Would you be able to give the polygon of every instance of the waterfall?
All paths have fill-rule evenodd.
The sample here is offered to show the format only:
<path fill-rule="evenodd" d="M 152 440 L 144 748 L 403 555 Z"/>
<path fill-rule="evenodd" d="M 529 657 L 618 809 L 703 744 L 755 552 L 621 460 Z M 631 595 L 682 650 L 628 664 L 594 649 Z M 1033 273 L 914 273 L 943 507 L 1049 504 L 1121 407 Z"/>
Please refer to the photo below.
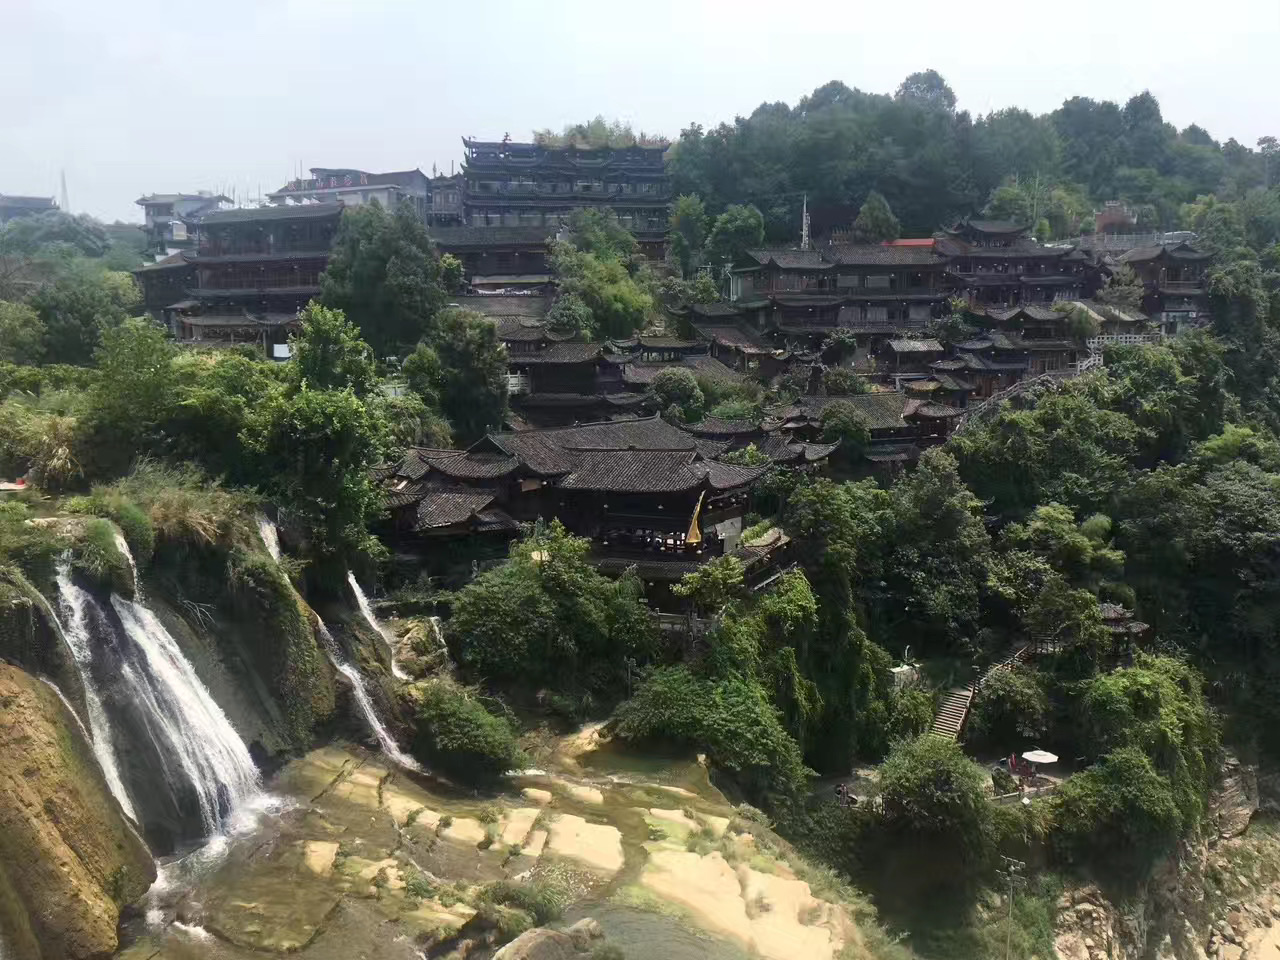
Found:
<path fill-rule="evenodd" d="M 90 599 L 87 593 L 72 583 L 68 561 L 64 558 L 57 564 L 56 575 L 60 605 L 66 622 L 65 627 L 57 617 L 52 618 L 73 656 L 83 687 L 90 734 L 87 738 L 106 780 L 110 791 L 128 817 L 137 822 L 137 815 L 120 775 L 112 737 L 112 731 L 98 688 L 91 671 L 92 655 L 86 611 L 86 602 Z"/>
<path fill-rule="evenodd" d="M 267 550 L 274 561 L 279 562 L 281 558 L 281 552 L 277 527 L 264 513 L 257 513 L 257 524 L 260 535 Z"/>
<path fill-rule="evenodd" d="M 381 623 L 374 613 L 367 598 L 353 574 L 348 572 L 347 580 L 354 593 L 360 611 L 367 622 L 383 640 L 386 644 L 393 674 L 397 679 L 406 680 L 412 679 L 396 664 L 395 653 L 395 639 Z"/>
<path fill-rule="evenodd" d="M 259 777 L 246 746 L 184 656 L 178 644 L 151 611 L 143 605 L 112 594 L 111 603 L 130 642 L 142 656 L 121 664 L 120 676 L 134 700 L 142 705 L 150 734 L 178 764 L 183 775 L 195 793 L 206 835 L 222 829 L 231 811 L 259 792 Z"/>
<path fill-rule="evenodd" d="M 136 564 L 128 544 L 119 529 L 113 525 L 113 531 L 114 541 L 117 548 L 127 561 L 131 572 L 132 584 L 136 593 L 140 593 L 140 584 L 138 578 L 138 573 Z"/>
<path fill-rule="evenodd" d="M 422 768 L 414 759 L 403 751 L 378 717 L 362 676 L 356 667 L 343 659 L 336 642 L 324 623 L 317 617 L 317 631 L 334 668 L 350 681 L 358 705 L 367 723 L 377 739 L 384 753 L 400 766 L 421 773 Z"/>

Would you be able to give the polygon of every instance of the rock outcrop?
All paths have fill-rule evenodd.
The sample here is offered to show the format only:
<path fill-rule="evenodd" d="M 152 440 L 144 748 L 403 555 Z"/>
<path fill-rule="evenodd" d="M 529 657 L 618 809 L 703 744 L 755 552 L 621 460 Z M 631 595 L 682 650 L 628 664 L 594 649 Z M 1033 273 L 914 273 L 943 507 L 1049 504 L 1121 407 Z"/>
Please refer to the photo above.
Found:
<path fill-rule="evenodd" d="M 156 878 L 151 855 L 111 795 L 80 726 L 52 686 L 12 665 L 0 663 L 0 934 L 18 960 L 77 960 L 108 957 L 116 948 L 119 908 L 141 896 Z"/>

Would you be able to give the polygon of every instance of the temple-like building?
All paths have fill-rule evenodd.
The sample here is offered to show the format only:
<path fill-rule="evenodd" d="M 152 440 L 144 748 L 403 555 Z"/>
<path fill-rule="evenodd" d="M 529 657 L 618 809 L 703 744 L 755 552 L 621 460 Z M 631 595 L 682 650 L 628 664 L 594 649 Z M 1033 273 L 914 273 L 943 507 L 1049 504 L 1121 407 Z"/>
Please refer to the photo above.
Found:
<path fill-rule="evenodd" d="M 1205 280 L 1211 257 L 1185 242 L 1130 249 L 1117 258 L 1118 263 L 1129 266 L 1143 282 L 1145 290 L 1142 308 L 1147 315 L 1158 320 L 1171 332 L 1177 332 L 1203 317 L 1207 310 Z"/>
<path fill-rule="evenodd" d="M 1067 247 L 1048 247 L 1028 237 L 1029 227 L 1014 222 L 966 219 L 958 222 L 937 238 L 936 251 L 948 260 L 948 284 L 953 293 L 979 306 L 1013 307 L 1033 303 L 1048 304 L 1055 301 L 1080 299 L 1091 260 L 1083 251 Z"/>
<path fill-rule="evenodd" d="M 192 221 L 197 239 L 194 252 L 179 253 L 134 272 L 144 290 L 144 304 L 162 322 L 169 326 L 178 342 L 215 344 L 254 343 L 276 359 L 286 358 L 288 334 L 297 327 L 297 313 L 320 291 L 320 276 L 326 268 L 344 205 L 340 203 L 309 203 L 214 211 Z"/>
<path fill-rule="evenodd" d="M 575 207 L 610 208 L 636 237 L 642 254 L 660 260 L 664 253 L 672 189 L 664 167 L 665 146 L 583 147 L 572 144 L 557 146 L 464 138 L 462 189 L 463 222 L 472 227 L 539 227 L 553 235 Z"/>
<path fill-rule="evenodd" d="M 468 450 L 413 449 L 399 463 L 378 471 L 401 545 L 420 544 L 424 553 L 437 552 L 444 541 L 479 536 L 504 542 L 517 534 L 521 522 L 557 518 L 572 532 L 590 539 L 592 559 L 602 571 L 616 575 L 634 566 L 646 582 L 661 589 L 710 559 L 739 551 L 752 486 L 772 467 L 772 462 L 748 468 L 716 459 L 730 444 L 706 439 L 654 416 L 552 429 L 491 434 Z M 819 460 L 831 452 L 832 446 L 776 443 L 782 455 Z"/>
<path fill-rule="evenodd" d="M 10 195 L 0 194 L 0 226 L 17 218 L 37 215 L 58 209 L 53 197 Z"/>

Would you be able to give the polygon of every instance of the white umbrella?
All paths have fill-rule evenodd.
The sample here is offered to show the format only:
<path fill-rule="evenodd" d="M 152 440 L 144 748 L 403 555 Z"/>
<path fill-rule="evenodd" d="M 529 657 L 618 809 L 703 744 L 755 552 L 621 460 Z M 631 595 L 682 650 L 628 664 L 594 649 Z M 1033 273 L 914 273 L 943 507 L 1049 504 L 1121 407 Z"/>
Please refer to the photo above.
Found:
<path fill-rule="evenodd" d="M 1057 762 L 1059 758 L 1053 754 L 1043 750 L 1036 749 L 1027 751 L 1022 754 L 1023 759 L 1033 763 L 1042 764 L 1051 764 Z"/>

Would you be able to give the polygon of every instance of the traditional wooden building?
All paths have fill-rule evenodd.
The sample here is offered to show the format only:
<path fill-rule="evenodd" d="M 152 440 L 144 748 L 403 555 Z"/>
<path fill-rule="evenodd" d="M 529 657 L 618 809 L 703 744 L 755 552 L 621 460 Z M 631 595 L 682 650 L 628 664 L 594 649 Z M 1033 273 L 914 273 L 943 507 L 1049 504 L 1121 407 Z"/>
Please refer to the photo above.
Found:
<path fill-rule="evenodd" d="M 0 226 L 12 220 L 24 217 L 33 216 L 53 211 L 57 209 L 54 199 L 50 197 L 11 195 L 0 194 Z"/>
<path fill-rule="evenodd" d="M 583 207 L 606 207 L 615 211 L 621 223 L 636 236 L 641 252 L 653 259 L 662 260 L 672 194 L 664 163 L 666 145 L 586 148 L 571 144 L 564 146 L 464 138 L 463 189 L 463 222 L 472 227 L 538 227 L 553 233 L 573 209 Z"/>
<path fill-rule="evenodd" d="M 1211 257 L 1185 242 L 1134 248 L 1117 257 L 1119 263 L 1129 266 L 1143 282 L 1145 290 L 1142 308 L 1147 315 L 1156 319 L 1170 332 L 1178 332 L 1206 316 L 1207 309 L 1205 280 Z"/>
<path fill-rule="evenodd" d="M 379 472 L 397 529 L 405 543 L 418 542 L 428 551 L 435 540 L 480 534 L 515 535 L 520 522 L 557 518 L 572 532 L 591 539 L 593 558 L 604 572 L 619 573 L 634 565 L 647 582 L 670 584 L 705 561 L 737 550 L 752 487 L 771 466 L 742 467 L 704 457 L 697 437 L 654 416 L 613 422 L 592 423 L 556 429 L 491 434 L 467 451 L 414 449 L 400 463 Z"/>
<path fill-rule="evenodd" d="M 549 292 L 553 278 L 547 260 L 550 241 L 559 228 L 555 224 L 547 226 L 501 226 L 479 227 L 470 226 L 434 227 L 429 232 L 441 252 L 452 254 L 462 262 L 465 282 L 474 290 L 492 292 Z"/>
<path fill-rule="evenodd" d="M 320 276 L 326 268 L 344 205 L 316 203 L 214 211 L 195 220 L 197 244 L 194 254 L 182 254 L 194 269 L 193 285 L 186 290 L 184 299 L 166 305 L 162 311 L 180 342 L 254 342 L 276 359 L 288 358 L 287 337 L 297 326 L 297 313 L 320 292 Z M 138 273 L 146 277 L 148 267 Z"/>
<path fill-rule="evenodd" d="M 1030 238 L 1028 226 L 1012 222 L 965 219 L 938 235 L 936 250 L 948 259 L 949 283 L 954 293 L 975 304 L 1012 307 L 1016 305 L 1078 299 L 1082 294 L 1088 271 L 1089 257 L 1074 248 L 1045 246 Z"/>

